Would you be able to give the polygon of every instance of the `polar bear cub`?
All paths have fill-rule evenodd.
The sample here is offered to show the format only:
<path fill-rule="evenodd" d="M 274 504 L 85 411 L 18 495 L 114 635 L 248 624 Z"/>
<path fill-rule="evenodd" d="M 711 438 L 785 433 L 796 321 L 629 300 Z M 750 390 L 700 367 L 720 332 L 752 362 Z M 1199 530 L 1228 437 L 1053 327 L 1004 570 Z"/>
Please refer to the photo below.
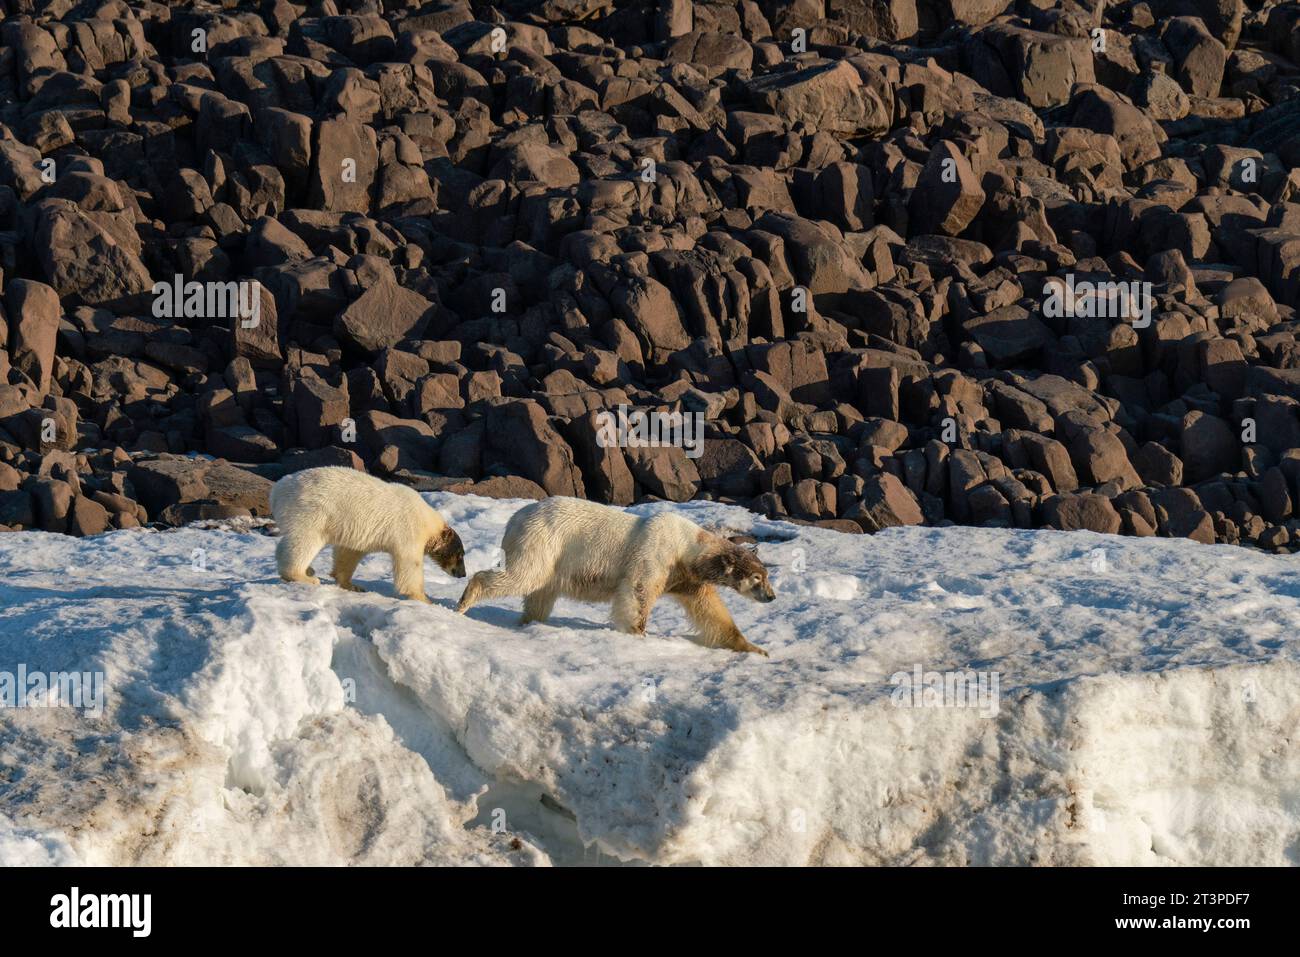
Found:
<path fill-rule="evenodd" d="M 559 596 L 594 602 L 612 601 L 612 621 L 619 630 L 638 635 L 644 634 L 651 608 L 664 593 L 679 601 L 698 630 L 694 640 L 706 646 L 767 655 L 765 651 L 747 641 L 735 625 L 716 589 L 724 585 L 756 601 L 771 602 L 775 597 L 766 569 L 751 550 L 704 530 L 683 517 L 669 513 L 640 518 L 615 508 L 572 498 L 552 497 L 518 510 L 508 522 L 503 539 L 504 567 L 474 574 L 456 608 L 461 614 L 483 599 L 524 595 L 523 623 L 546 620 Z"/>
<path fill-rule="evenodd" d="M 459 536 L 413 488 L 391 483 L 350 468 L 333 466 L 308 469 L 287 475 L 276 482 L 270 493 L 271 510 L 281 532 L 276 552 L 279 573 L 284 581 L 320 584 L 309 564 L 326 544 L 334 547 L 333 577 L 339 586 L 350 591 L 363 591 L 350 580 L 358 563 L 367 554 L 380 551 L 391 555 L 396 591 L 403 597 L 425 602 L 423 559 L 427 555 L 452 576 L 465 577 L 464 550 Z"/>

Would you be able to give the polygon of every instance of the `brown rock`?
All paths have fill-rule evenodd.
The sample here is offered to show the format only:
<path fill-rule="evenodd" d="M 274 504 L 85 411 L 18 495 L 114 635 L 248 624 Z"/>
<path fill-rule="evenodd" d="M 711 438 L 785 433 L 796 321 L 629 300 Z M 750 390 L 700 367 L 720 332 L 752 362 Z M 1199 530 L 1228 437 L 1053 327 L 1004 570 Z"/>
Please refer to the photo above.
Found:
<path fill-rule="evenodd" d="M 951 141 L 941 140 L 933 148 L 911 196 L 909 208 L 909 231 L 914 235 L 939 233 L 957 237 L 974 220 L 984 203 L 985 193 L 965 156 Z"/>
<path fill-rule="evenodd" d="M 1094 486 L 1117 480 L 1126 488 L 1136 488 L 1143 483 L 1130 462 L 1123 442 L 1115 435 L 1101 428 L 1080 429 L 1069 442 L 1069 452 L 1081 484 Z"/>
<path fill-rule="evenodd" d="M 571 449 L 548 419 L 541 405 L 531 400 L 510 401 L 491 408 L 486 417 L 485 452 L 517 474 L 521 474 L 542 487 L 551 495 L 562 495 L 585 498 L 585 486 Z"/>
<path fill-rule="evenodd" d="M 374 130 L 355 119 L 339 116 L 319 122 L 316 126 L 310 178 L 310 201 L 314 208 L 333 211 L 369 212 L 370 207 L 370 190 L 376 175 L 379 157 Z"/>
<path fill-rule="evenodd" d="M 12 529 L 30 529 L 36 526 L 36 515 L 34 503 L 31 495 L 27 491 L 21 490 L 0 491 L 0 526 L 5 526 Z"/>
<path fill-rule="evenodd" d="M 39 260 L 43 274 L 59 296 L 77 302 L 96 304 L 139 300 L 154 286 L 151 277 L 135 251 L 123 245 L 110 231 L 71 201 L 60 199 L 49 199 L 36 204 L 33 210 L 31 246 Z"/>
<path fill-rule="evenodd" d="M 1235 472 L 1240 464 L 1240 447 L 1236 436 L 1227 422 L 1218 417 L 1194 410 L 1185 416 L 1182 423 L 1181 442 L 1182 456 L 1185 469 L 1185 480 L 1190 484 L 1195 484 L 1224 472 Z"/>
<path fill-rule="evenodd" d="M 1259 497 L 1264 518 L 1273 523 L 1281 523 L 1291 516 L 1293 507 L 1289 483 L 1283 471 L 1276 466 L 1265 471 L 1259 484 Z"/>
<path fill-rule="evenodd" d="M 62 533 L 68 531 L 68 517 L 75 495 L 73 488 L 69 483 L 51 478 L 39 478 L 28 487 L 34 501 L 36 514 L 35 519 L 40 528 L 47 532 Z"/>
<path fill-rule="evenodd" d="M 501 499 L 524 499 L 541 500 L 548 496 L 547 491 L 535 482 L 519 476 L 493 476 L 477 482 L 459 483 L 447 486 L 445 490 L 458 494 L 472 494 Z"/>
<path fill-rule="evenodd" d="M 887 472 L 866 478 L 860 501 L 846 510 L 843 516 L 858 523 L 864 532 L 874 533 L 888 527 L 923 524 L 924 517 L 916 498 L 899 479 Z"/>
<path fill-rule="evenodd" d="M 416 292 L 405 288 L 393 281 L 385 280 L 370 287 L 341 313 L 335 323 L 335 333 L 347 342 L 364 352 L 375 353 L 408 337 L 418 337 L 434 315 L 435 305 Z"/>
<path fill-rule="evenodd" d="M 110 528 L 110 515 L 106 508 L 98 502 L 83 496 L 75 496 L 68 519 L 68 532 L 75 536 L 81 537 L 103 533 Z"/>
<path fill-rule="evenodd" d="M 56 342 L 62 309 L 56 291 L 46 284 L 23 279 L 14 279 L 5 287 L 4 304 L 8 314 L 10 342 L 9 346 L 12 365 L 27 375 L 37 386 L 40 396 L 48 392 L 54 365 Z"/>
<path fill-rule="evenodd" d="M 635 446 L 624 449 L 628 467 L 638 482 L 652 495 L 675 502 L 684 502 L 694 497 L 700 487 L 700 477 L 694 463 L 681 448 L 672 446 L 650 447 Z"/>
<path fill-rule="evenodd" d="M 610 295 L 610 304 L 618 316 L 623 319 L 634 333 L 644 349 L 655 354 L 661 354 L 685 348 L 690 341 L 669 290 L 654 278 L 633 276 L 618 284 Z"/>
<path fill-rule="evenodd" d="M 1169 488 L 1152 491 L 1150 497 L 1157 514 L 1161 534 L 1171 537 L 1185 537 L 1207 544 L 1212 544 L 1215 540 L 1213 519 L 1202 506 L 1198 497 L 1193 490 L 1185 488 Z"/>
<path fill-rule="evenodd" d="M 1043 524 L 1049 527 L 1067 531 L 1084 530 L 1110 534 L 1119 533 L 1121 526 L 1121 520 L 1110 500 L 1103 496 L 1091 493 L 1056 495 L 1045 500 L 1041 506 Z"/>
<path fill-rule="evenodd" d="M 621 449 L 615 444 L 601 442 L 601 412 L 593 411 L 568 423 L 562 430 L 571 447 L 582 474 L 585 490 L 592 500 L 618 505 L 629 505 L 635 501 L 635 482 Z"/>
<path fill-rule="evenodd" d="M 802 122 L 809 128 L 822 130 L 842 137 L 882 132 L 890 126 L 890 111 L 881 101 L 876 92 L 864 84 L 856 70 L 845 61 L 815 65 L 791 72 L 770 74 L 750 80 L 748 86 L 751 98 L 768 112 L 780 117 L 788 128 Z"/>
<path fill-rule="evenodd" d="M 1161 486 L 1176 486 L 1182 483 L 1184 470 L 1182 461 L 1160 443 L 1152 441 L 1144 444 L 1135 458 L 1133 463 L 1144 483 L 1148 485 Z"/>
<path fill-rule="evenodd" d="M 337 389 L 315 374 L 305 374 L 294 380 L 291 395 L 293 412 L 296 418 L 297 442 L 308 449 L 318 449 L 341 440 L 339 426 L 351 415 L 345 377 Z"/>

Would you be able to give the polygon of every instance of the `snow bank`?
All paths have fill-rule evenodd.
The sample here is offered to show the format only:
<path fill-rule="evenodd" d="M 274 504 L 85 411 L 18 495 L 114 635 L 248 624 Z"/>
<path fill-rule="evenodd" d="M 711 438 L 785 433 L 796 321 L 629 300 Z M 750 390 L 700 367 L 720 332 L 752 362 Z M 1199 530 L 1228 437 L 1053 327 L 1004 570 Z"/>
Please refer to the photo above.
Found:
<path fill-rule="evenodd" d="M 367 558 L 355 576 L 368 595 L 277 582 L 270 536 L 218 529 L 115 533 L 84 541 L 30 532 L 0 536 L 0 670 L 103 670 L 110 694 L 100 717 L 64 709 L 0 710 L 0 863 L 587 863 L 1300 864 L 1300 654 L 1300 580 L 1293 559 L 1183 541 L 972 529 L 896 529 L 867 538 L 772 522 L 726 507 L 694 502 L 675 507 L 700 522 L 755 534 L 780 593 L 773 605 L 725 597 L 745 635 L 771 652 L 771 660 L 700 648 L 686 640 L 687 622 L 671 602 L 657 607 L 645 640 L 612 632 L 605 608 L 561 601 L 550 623 L 517 627 L 519 602 L 488 603 L 462 618 L 451 611 L 462 585 L 428 564 L 430 607 L 394 600 L 386 557 Z M 519 502 L 431 495 L 465 540 L 470 573 L 495 562 L 502 528 Z M 959 675 L 973 693 L 957 696 Z"/>

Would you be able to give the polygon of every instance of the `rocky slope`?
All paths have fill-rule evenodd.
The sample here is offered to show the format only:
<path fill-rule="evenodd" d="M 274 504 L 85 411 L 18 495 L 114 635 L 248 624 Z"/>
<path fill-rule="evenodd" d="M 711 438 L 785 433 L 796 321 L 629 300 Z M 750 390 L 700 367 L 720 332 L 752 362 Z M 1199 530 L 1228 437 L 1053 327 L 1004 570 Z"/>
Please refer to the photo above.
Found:
<path fill-rule="evenodd" d="M 1300 5 L 1198 0 L 1105 4 L 988 0 L 823 0 L 707 2 L 325 0 L 319 3 L 0 0 L 0 527 L 74 532 L 265 511 L 270 480 L 306 464 L 347 463 L 425 487 L 517 496 L 578 495 L 613 503 L 710 498 L 854 532 L 921 522 L 1079 529 L 1289 547 L 1300 535 L 1300 352 L 1295 337 L 1300 257 Z M 703 450 L 606 447 L 596 414 L 621 405 L 702 415 Z"/>

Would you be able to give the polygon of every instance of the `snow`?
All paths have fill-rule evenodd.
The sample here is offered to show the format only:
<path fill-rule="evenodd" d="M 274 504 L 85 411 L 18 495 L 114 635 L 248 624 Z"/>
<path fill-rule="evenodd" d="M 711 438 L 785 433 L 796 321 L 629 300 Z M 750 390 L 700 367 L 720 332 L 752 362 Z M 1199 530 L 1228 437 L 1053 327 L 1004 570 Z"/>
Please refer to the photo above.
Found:
<path fill-rule="evenodd" d="M 452 610 L 463 584 L 426 564 L 431 606 L 394 599 L 387 558 L 370 556 L 355 575 L 367 594 L 278 582 L 272 537 L 251 526 L 122 531 L 84 540 L 33 532 L 0 535 L 0 671 L 103 671 L 108 702 L 99 716 L 64 708 L 0 708 L 0 863 L 193 864 L 1300 864 L 1300 577 L 1292 558 L 1225 546 L 1044 531 L 905 528 L 862 537 L 771 521 L 721 504 L 643 505 L 638 513 L 673 507 L 702 524 L 755 535 L 779 593 L 772 605 L 723 596 L 744 634 L 771 653 L 770 659 L 696 647 L 674 603 L 658 605 L 644 640 L 612 631 L 606 608 L 561 600 L 550 623 L 518 627 L 519 600 L 487 603 L 462 618 Z M 464 539 L 470 573 L 497 562 L 503 525 L 523 502 L 430 494 Z M 952 680 L 954 671 L 996 681 L 997 699 L 966 703 L 898 693 L 916 675 Z"/>

